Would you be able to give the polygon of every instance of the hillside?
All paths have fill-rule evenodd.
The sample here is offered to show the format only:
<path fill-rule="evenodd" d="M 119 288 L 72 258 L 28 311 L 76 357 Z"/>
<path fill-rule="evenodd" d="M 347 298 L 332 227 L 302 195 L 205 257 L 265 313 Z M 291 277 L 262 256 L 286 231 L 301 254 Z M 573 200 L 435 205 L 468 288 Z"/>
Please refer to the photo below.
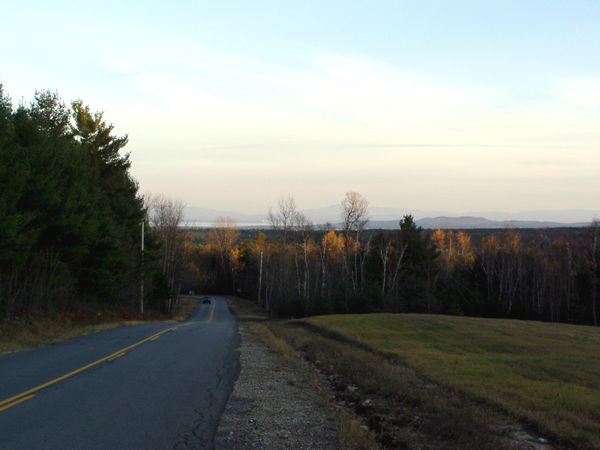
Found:
<path fill-rule="evenodd" d="M 444 435 L 445 445 L 476 445 L 474 437 L 487 427 L 489 433 L 496 435 L 508 425 L 492 425 L 507 419 L 499 419 L 493 411 L 500 411 L 513 421 L 533 432 L 534 439 L 561 447 L 596 448 L 600 446 L 600 361 L 600 330 L 592 327 L 524 321 L 410 314 L 373 314 L 369 315 L 335 315 L 314 317 L 290 323 L 296 327 L 281 327 L 278 332 L 308 356 L 319 360 L 343 377 L 346 383 L 354 383 L 361 391 L 396 399 L 396 409 L 403 411 L 406 424 L 395 427 L 405 443 L 411 427 L 421 430 L 424 414 L 434 423 L 449 419 L 451 428 L 464 430 L 459 433 L 450 429 L 433 428 L 431 439 Z M 473 433 L 466 442 L 464 433 Z"/>
<path fill-rule="evenodd" d="M 574 227 L 588 226 L 594 217 L 598 216 L 598 212 L 586 210 L 528 211 L 516 213 L 504 212 L 476 212 L 461 214 L 455 214 L 445 211 L 431 211 L 403 208 L 386 208 L 371 206 L 369 210 L 369 221 L 366 228 L 375 229 L 396 229 L 401 218 L 407 215 L 411 215 L 415 218 L 418 225 L 426 229 L 483 229 L 506 228 L 541 228 Z M 191 226 L 210 226 L 220 216 L 233 218 L 243 227 L 265 228 L 270 226 L 267 212 L 260 214 L 253 214 L 187 206 L 185 212 L 185 220 Z M 334 227 L 341 227 L 341 208 L 339 204 L 323 208 L 302 210 L 303 214 L 316 225 L 330 223 Z"/>
<path fill-rule="evenodd" d="M 580 227 L 589 226 L 589 222 L 575 223 L 566 223 L 551 221 L 525 220 L 491 220 L 483 217 L 465 216 L 455 217 L 442 216 L 438 217 L 428 217 L 416 220 L 417 225 L 425 229 L 502 229 L 517 228 L 521 229 L 544 228 Z M 398 225 L 392 222 L 386 224 L 394 228 Z"/>

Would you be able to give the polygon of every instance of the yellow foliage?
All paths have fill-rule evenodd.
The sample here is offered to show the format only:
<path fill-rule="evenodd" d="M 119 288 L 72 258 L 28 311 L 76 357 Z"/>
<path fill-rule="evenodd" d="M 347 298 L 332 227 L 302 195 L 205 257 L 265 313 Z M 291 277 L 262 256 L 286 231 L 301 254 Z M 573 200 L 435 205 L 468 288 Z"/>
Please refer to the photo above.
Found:
<path fill-rule="evenodd" d="M 330 230 L 323 238 L 322 243 L 322 247 L 326 252 L 328 256 L 332 258 L 336 258 L 341 257 L 344 247 L 345 242 L 344 238 L 342 234 L 336 235 L 335 230 Z"/>

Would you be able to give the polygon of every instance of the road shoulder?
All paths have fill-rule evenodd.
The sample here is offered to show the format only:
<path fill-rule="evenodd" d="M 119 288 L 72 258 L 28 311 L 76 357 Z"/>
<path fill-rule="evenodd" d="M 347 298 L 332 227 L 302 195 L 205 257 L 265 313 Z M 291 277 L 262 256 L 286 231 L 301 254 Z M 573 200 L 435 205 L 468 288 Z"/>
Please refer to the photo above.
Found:
<path fill-rule="evenodd" d="M 261 343 L 252 337 L 247 325 L 242 322 L 238 327 L 241 336 L 240 355 L 241 371 L 222 416 L 215 439 L 215 448 L 220 449 L 265 448 L 334 448 L 339 447 L 336 435 L 336 421 L 334 412 L 325 407 L 323 397 L 307 381 L 300 371 L 280 357 L 271 352 Z"/>

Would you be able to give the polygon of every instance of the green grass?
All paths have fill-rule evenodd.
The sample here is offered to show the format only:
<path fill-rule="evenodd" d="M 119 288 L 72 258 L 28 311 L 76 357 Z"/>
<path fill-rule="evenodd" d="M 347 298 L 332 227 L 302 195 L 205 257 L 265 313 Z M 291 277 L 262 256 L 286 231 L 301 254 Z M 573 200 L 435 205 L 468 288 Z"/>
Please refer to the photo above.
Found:
<path fill-rule="evenodd" d="M 367 315 L 341 315 L 323 316 L 306 319 L 311 324 L 337 332 L 378 352 L 394 355 L 429 379 L 496 406 L 537 429 L 542 434 L 566 445 L 600 447 L 600 329 L 592 327 L 510 320 L 455 317 L 456 316 L 371 314 Z"/>

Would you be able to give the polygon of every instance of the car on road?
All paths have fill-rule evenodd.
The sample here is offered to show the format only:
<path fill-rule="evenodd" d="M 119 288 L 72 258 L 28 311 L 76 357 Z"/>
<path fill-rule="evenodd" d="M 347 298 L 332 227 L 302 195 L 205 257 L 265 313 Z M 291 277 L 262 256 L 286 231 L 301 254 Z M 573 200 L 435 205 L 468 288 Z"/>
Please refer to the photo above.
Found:
<path fill-rule="evenodd" d="M 210 304 L 211 302 L 210 298 L 206 297 L 205 296 L 202 300 L 202 303 L 205 304 Z"/>

